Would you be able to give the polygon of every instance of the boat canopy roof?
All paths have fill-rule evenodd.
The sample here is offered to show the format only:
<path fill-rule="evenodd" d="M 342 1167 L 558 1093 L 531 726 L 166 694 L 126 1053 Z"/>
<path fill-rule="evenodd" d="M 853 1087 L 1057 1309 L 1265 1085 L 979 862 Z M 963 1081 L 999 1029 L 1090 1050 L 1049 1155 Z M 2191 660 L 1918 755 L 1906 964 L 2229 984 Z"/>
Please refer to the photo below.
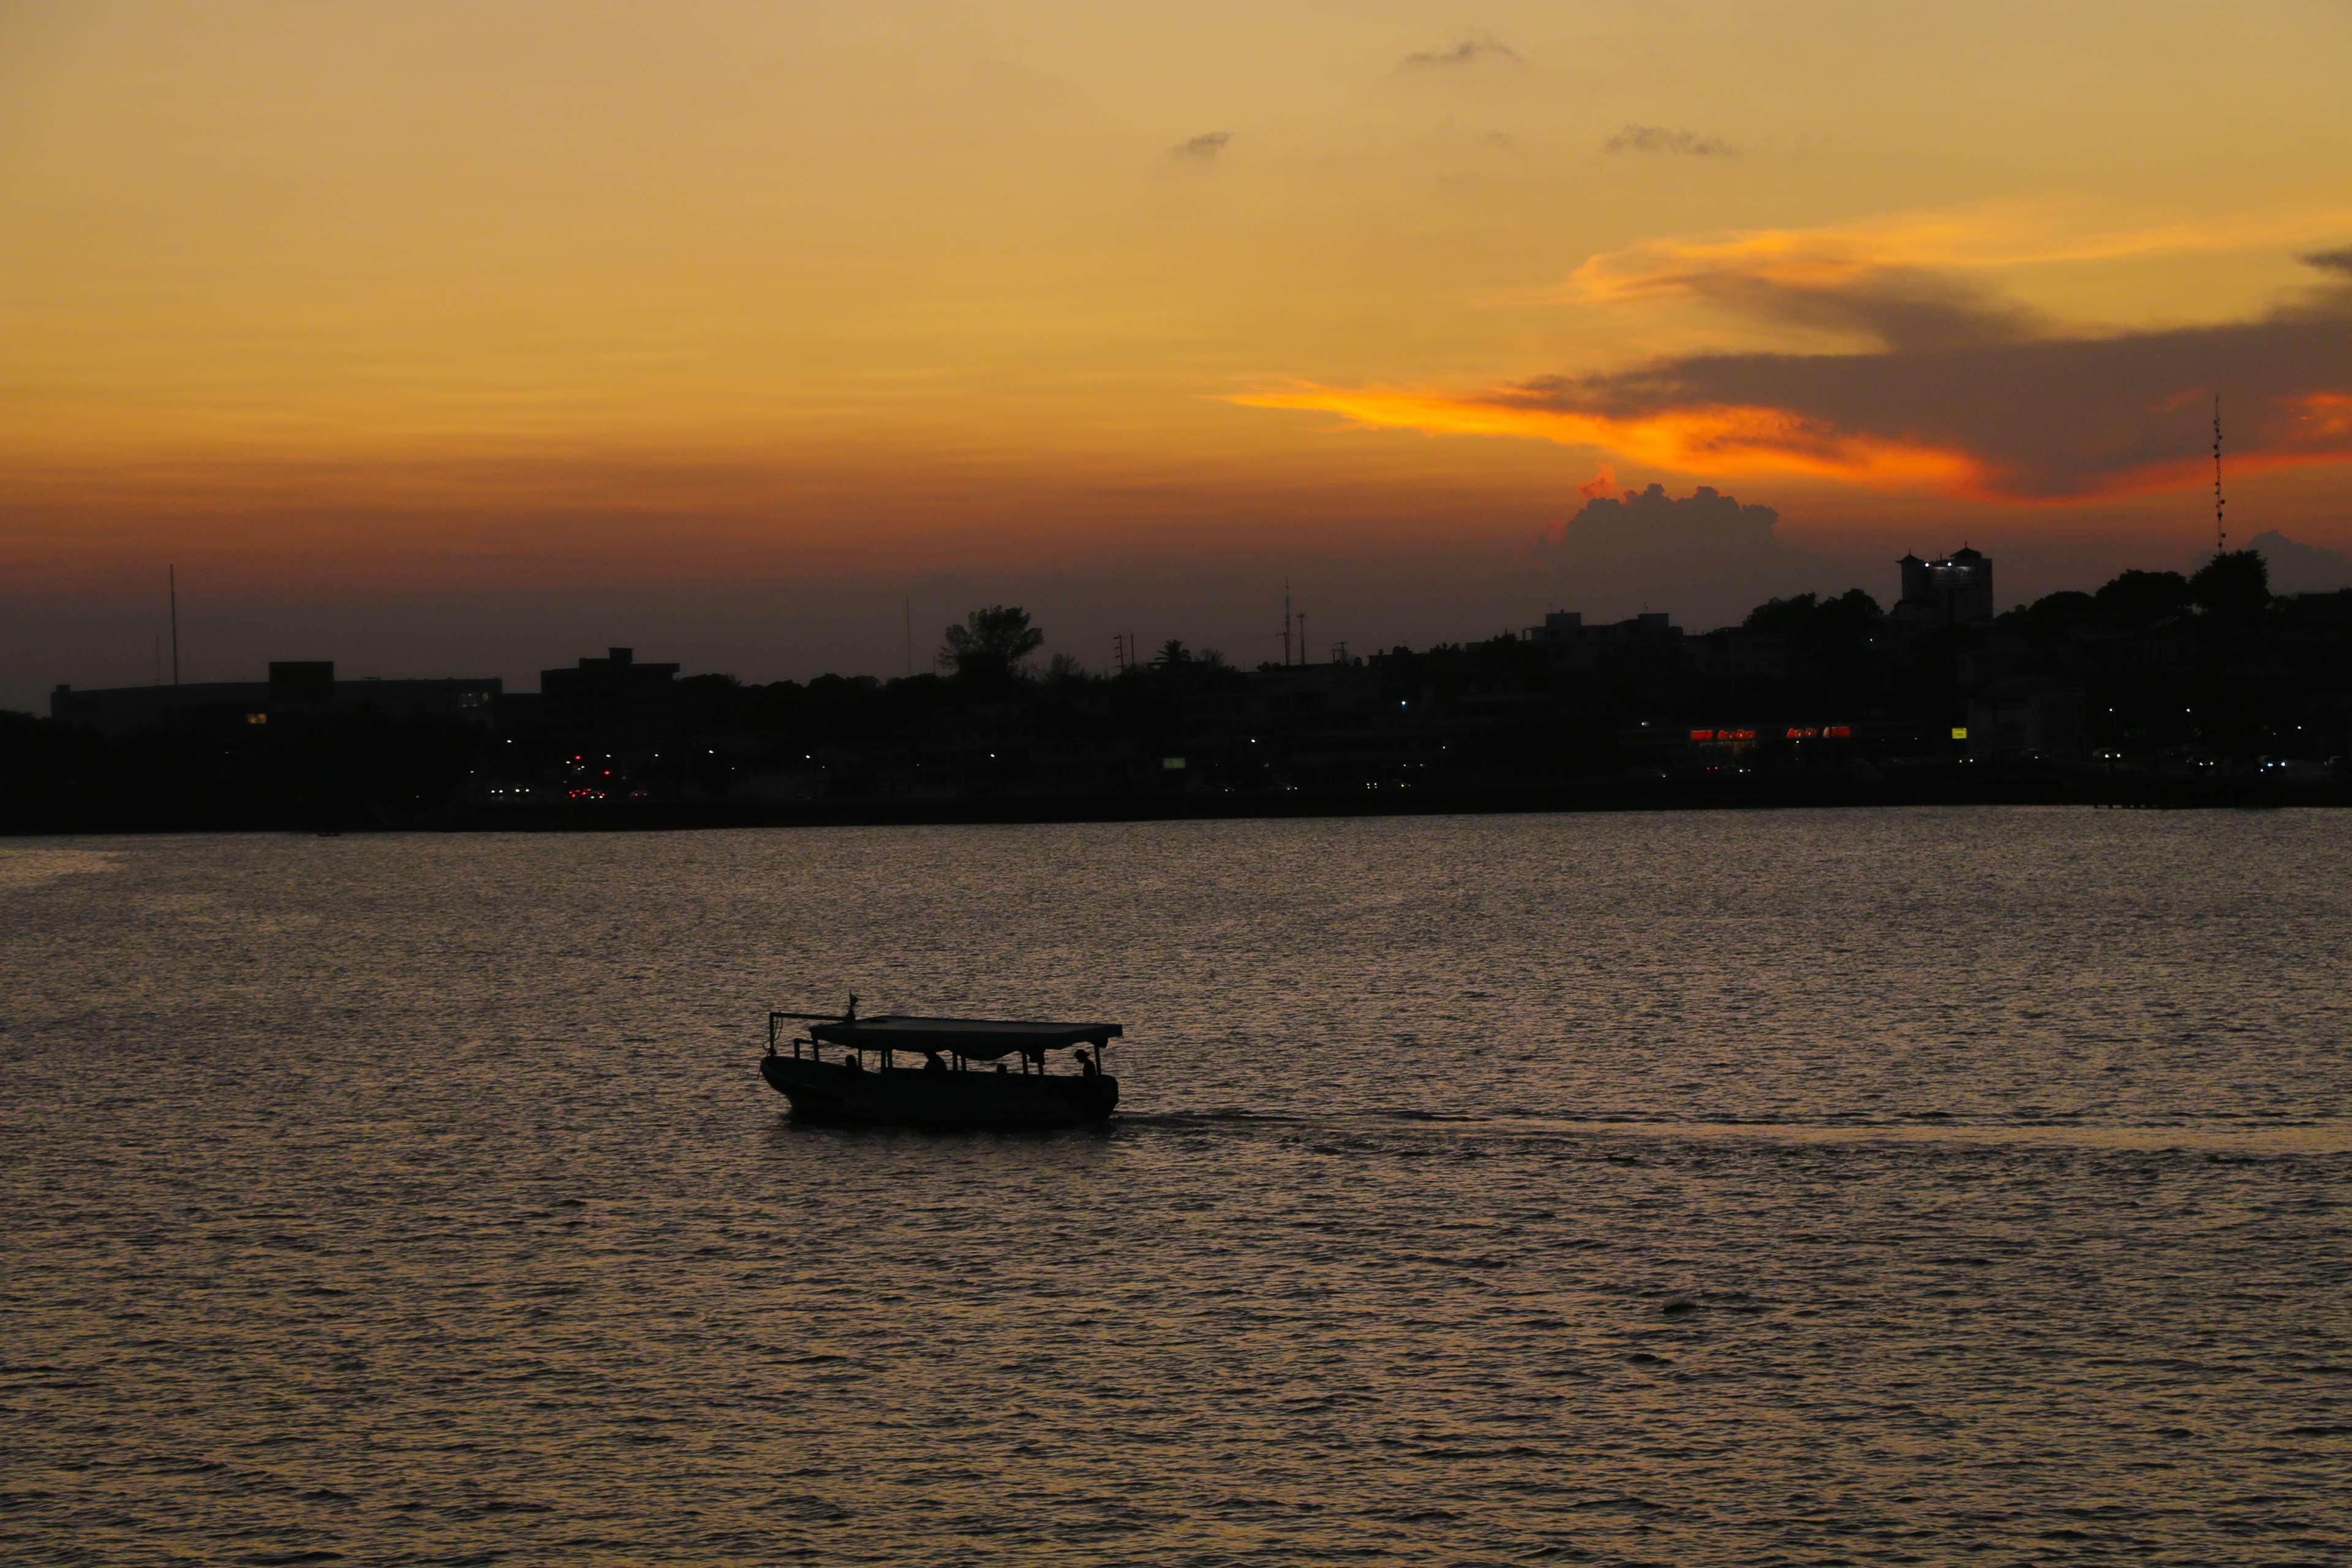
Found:
<path fill-rule="evenodd" d="M 950 1052 L 975 1059 L 992 1059 L 1013 1054 L 1032 1054 L 1091 1043 L 1097 1047 L 1124 1033 L 1119 1024 L 879 1016 L 813 1024 L 808 1033 L 817 1041 L 846 1047 Z"/>

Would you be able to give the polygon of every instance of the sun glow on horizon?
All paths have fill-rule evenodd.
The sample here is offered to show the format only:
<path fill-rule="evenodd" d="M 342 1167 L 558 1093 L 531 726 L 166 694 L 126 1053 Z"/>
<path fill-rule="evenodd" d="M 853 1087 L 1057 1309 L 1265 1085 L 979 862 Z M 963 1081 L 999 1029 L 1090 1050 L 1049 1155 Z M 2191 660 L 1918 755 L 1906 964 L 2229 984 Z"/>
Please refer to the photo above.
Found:
<path fill-rule="evenodd" d="M 2335 477 L 2352 458 L 2352 210 L 2341 193 L 2352 155 L 2352 16 L 2254 0 L 2221 34 L 2085 6 L 2005 21 L 2030 47 L 1991 48 L 1974 12 L 1798 3 L 1695 27 L 1687 16 L 1497 0 L 1466 50 L 1459 14 L 1436 5 L 1106 8 L 1045 0 L 788 9 L 746 0 L 552 11 L 517 0 L 305 5 L 0 7 L 0 611 L 105 597 L 172 559 L 260 599 L 478 586 L 486 593 L 1003 571 L 1235 581 L 1276 560 L 1482 582 L 1524 578 L 1523 543 L 1608 461 L 1612 483 L 1733 479 L 1801 531 L 2103 530 L 2120 552 L 2192 527 L 2205 447 L 2198 400 L 2227 392 L 2233 475 L 2305 469 L 2269 488 L 2270 521 L 2334 547 L 2352 544 Z M 2178 106 L 2222 94 L 2237 104 L 2243 134 L 2211 140 Z M 1368 430 L 1503 440 L 1336 439 L 1286 413 Z M 1674 70 L 1595 69 L 1654 56 Z"/>

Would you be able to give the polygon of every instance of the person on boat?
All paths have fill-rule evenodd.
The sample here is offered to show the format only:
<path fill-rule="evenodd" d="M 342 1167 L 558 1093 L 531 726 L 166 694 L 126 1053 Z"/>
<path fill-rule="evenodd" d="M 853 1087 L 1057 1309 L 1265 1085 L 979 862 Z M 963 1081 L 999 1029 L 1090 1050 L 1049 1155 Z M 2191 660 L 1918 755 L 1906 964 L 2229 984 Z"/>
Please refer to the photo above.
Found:
<path fill-rule="evenodd" d="M 845 1054 L 843 1064 L 845 1070 L 854 1073 L 863 1073 L 864 1068 L 861 1056 L 854 1050 Z"/>
<path fill-rule="evenodd" d="M 1080 1066 L 1083 1076 L 1089 1079 L 1099 1077 L 1098 1063 L 1085 1048 L 1078 1048 L 1073 1052 Z"/>
<path fill-rule="evenodd" d="M 925 1051 L 925 1065 L 922 1070 L 928 1074 L 944 1074 L 949 1070 L 944 1061 L 937 1051 Z"/>

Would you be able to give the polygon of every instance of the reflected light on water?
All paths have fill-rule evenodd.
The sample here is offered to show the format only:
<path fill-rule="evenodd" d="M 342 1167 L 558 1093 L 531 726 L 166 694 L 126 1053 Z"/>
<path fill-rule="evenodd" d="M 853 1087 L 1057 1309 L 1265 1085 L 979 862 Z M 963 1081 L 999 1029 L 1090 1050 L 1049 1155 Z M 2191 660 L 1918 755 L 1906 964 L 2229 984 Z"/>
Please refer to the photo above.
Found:
<path fill-rule="evenodd" d="M 530 837 L 234 837 L 0 846 L 0 1201 L 6 1205 L 0 1552 L 9 1562 L 1202 1563 L 2322 1562 L 2352 1557 L 2347 1026 L 2352 847 L 2325 815 L 1925 811 Z M 767 1008 L 833 1005 L 855 988 L 869 1008 L 1118 1018 L 1124 1114 L 1109 1128 L 1045 1136 L 939 1136 L 796 1127 L 755 1074 Z"/>

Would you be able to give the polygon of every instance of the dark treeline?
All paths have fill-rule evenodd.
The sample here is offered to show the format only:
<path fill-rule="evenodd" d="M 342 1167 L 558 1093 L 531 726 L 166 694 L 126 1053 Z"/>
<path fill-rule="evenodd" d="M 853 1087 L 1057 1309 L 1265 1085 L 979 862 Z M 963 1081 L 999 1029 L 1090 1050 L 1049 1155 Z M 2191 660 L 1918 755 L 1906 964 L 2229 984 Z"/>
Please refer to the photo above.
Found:
<path fill-rule="evenodd" d="M 889 680 L 836 676 L 757 685 L 614 661 L 606 700 L 591 706 L 515 693 L 473 721 L 393 715 L 357 708 L 229 716 L 250 722 L 161 724 L 111 737 L 86 725 L 0 714 L 0 832 L 601 820 L 680 804 L 772 821 L 859 803 L 1024 803 L 1048 816 L 1054 803 L 1268 803 L 1503 799 L 1580 784 L 1960 775 L 1956 771 L 2340 779 L 2352 717 L 2352 593 L 2273 597 L 2259 554 L 2220 555 L 2197 574 L 2127 571 L 2093 593 L 2062 592 L 1973 624 L 1942 623 L 1860 592 L 1770 600 L 1734 626 L 1693 637 L 1654 616 L 1594 627 L 1562 616 L 1528 633 L 1322 664 L 1244 668 L 1173 640 L 1123 672 L 1092 673 L 1065 655 L 1038 663 L 1045 635 L 1019 606 L 979 608 L 945 633 L 935 673 Z"/>

